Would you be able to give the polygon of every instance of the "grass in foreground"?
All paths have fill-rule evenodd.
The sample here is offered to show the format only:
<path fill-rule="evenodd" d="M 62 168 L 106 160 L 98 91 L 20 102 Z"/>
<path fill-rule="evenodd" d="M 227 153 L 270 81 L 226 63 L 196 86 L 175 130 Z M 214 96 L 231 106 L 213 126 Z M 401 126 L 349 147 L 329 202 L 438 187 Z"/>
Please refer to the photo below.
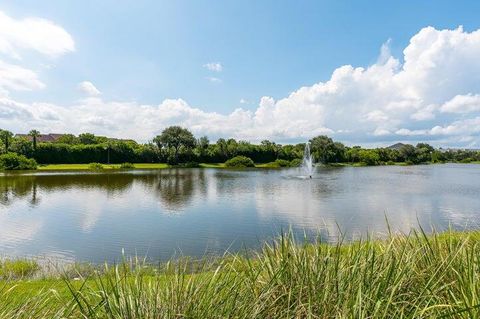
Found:
<path fill-rule="evenodd" d="M 213 262 L 207 261 L 193 272 L 189 263 L 172 262 L 162 266 L 156 271 L 140 262 L 106 267 L 80 280 L 13 281 L 0 284 L 0 318 L 262 318 L 478 318 L 480 314 L 480 259 L 479 232 L 436 234 L 428 237 L 421 232 L 405 236 L 395 236 L 383 241 L 366 240 L 348 244 L 297 244 L 291 236 L 282 237 L 248 259 L 235 254 Z"/>

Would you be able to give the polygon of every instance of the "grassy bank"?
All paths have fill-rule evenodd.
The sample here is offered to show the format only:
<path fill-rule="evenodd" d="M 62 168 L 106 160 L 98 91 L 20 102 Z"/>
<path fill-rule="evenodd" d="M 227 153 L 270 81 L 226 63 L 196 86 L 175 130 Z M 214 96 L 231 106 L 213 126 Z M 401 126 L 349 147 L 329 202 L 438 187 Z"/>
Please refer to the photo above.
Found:
<path fill-rule="evenodd" d="M 38 170 L 54 171 L 57 170 L 90 170 L 89 164 L 49 164 L 47 165 L 42 165 L 38 166 Z M 133 164 L 135 169 L 162 169 L 167 168 L 170 166 L 165 163 L 136 163 L 138 164 Z M 103 164 L 103 169 L 120 169 L 120 164 Z"/>
<path fill-rule="evenodd" d="M 88 170 L 90 169 L 89 164 L 49 164 L 47 165 L 42 165 L 38 166 L 38 170 L 45 171 L 49 171 Z M 160 169 L 171 168 L 174 166 L 164 163 L 137 163 L 133 165 L 135 169 Z M 359 167 L 368 166 L 367 164 L 363 163 L 331 163 L 326 166 L 337 167 Z M 226 168 L 224 163 L 200 163 L 198 167 L 205 168 Z M 255 164 L 255 168 L 284 168 L 274 162 L 270 163 Z M 103 164 L 103 169 L 107 170 L 116 169 L 120 169 L 120 164 Z M 408 166 L 408 164 L 401 162 L 397 162 L 390 164 L 385 165 Z M 471 162 L 467 164 L 480 164 L 480 162 Z"/>
<path fill-rule="evenodd" d="M 156 267 L 148 266 L 140 262 L 109 266 L 82 274 L 74 281 L 69 275 L 62 279 L 17 280 L 0 282 L 0 318 L 254 318 L 477 318 L 480 314 L 480 234 L 476 232 L 456 233 L 451 232 L 426 237 L 423 233 L 414 233 L 409 236 L 396 236 L 380 241 L 369 240 L 346 244 L 331 245 L 319 243 L 313 244 L 300 244 L 287 236 L 265 246 L 261 252 L 248 257 L 235 255 L 201 263 L 173 262 Z"/>
<path fill-rule="evenodd" d="M 37 170 L 50 171 L 75 170 L 90 170 L 90 164 L 48 164 L 46 165 L 39 165 Z M 136 163 L 131 165 L 133 165 L 135 169 L 162 169 L 175 167 L 165 163 Z M 226 168 L 224 163 L 200 163 L 198 167 L 205 168 Z M 104 170 L 120 169 L 121 164 L 102 164 Z M 278 168 L 278 166 L 269 165 L 269 163 L 265 164 L 256 164 L 256 168 Z"/>

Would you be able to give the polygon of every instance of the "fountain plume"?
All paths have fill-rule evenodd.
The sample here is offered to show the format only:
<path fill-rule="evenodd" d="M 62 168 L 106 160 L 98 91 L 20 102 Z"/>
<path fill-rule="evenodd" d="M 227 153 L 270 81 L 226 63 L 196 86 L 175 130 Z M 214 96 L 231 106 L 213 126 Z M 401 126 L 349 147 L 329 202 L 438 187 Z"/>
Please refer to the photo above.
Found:
<path fill-rule="evenodd" d="M 304 154 L 302 163 L 302 167 L 307 177 L 312 178 L 313 172 L 313 161 L 310 149 L 310 148 L 308 141 L 305 145 Z"/>

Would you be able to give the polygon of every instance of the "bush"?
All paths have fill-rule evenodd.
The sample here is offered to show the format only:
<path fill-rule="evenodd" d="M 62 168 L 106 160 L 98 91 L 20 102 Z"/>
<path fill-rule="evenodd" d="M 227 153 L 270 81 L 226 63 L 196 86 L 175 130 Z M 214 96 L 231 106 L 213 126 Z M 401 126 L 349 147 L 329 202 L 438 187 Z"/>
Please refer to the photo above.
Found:
<path fill-rule="evenodd" d="M 274 163 L 275 163 L 279 166 L 277 167 L 290 167 L 291 165 L 291 163 L 289 161 L 281 159 L 276 159 Z"/>
<path fill-rule="evenodd" d="M 296 158 L 297 159 L 292 159 L 294 160 L 290 161 L 290 166 L 293 167 L 300 167 L 302 165 L 303 161 L 302 159 Z"/>
<path fill-rule="evenodd" d="M 8 153 L 0 155 L 0 170 L 33 170 L 37 168 L 37 163 L 34 159 L 30 159 L 22 155 L 19 155 L 15 153 Z"/>
<path fill-rule="evenodd" d="M 98 163 L 90 163 L 88 167 L 89 167 L 90 170 L 103 170 L 104 168 L 104 166 L 102 164 Z"/>
<path fill-rule="evenodd" d="M 274 168 L 289 167 L 291 166 L 289 161 L 281 159 L 278 159 L 273 162 L 271 162 L 264 164 L 260 165 L 260 167 L 269 168 Z"/>
<path fill-rule="evenodd" d="M 128 163 L 123 163 L 120 165 L 120 169 L 133 169 L 136 167 L 131 163 L 130 163 L 126 162 Z"/>
<path fill-rule="evenodd" d="M 225 162 L 225 167 L 234 168 L 240 168 L 255 167 L 254 162 L 249 157 L 243 156 L 237 156 L 230 159 Z"/>
<path fill-rule="evenodd" d="M 472 158 L 467 158 L 460 160 L 460 163 L 470 163 L 474 161 Z"/>

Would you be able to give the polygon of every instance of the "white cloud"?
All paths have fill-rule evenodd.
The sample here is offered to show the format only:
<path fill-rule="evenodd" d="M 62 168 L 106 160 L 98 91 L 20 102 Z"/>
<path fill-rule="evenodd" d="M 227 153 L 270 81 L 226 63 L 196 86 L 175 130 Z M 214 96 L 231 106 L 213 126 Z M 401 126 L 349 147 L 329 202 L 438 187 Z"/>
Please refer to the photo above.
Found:
<path fill-rule="evenodd" d="M 22 60 L 22 55 L 24 51 L 32 51 L 44 56 L 51 57 L 55 57 L 74 50 L 74 43 L 72 38 L 64 29 L 50 21 L 44 19 L 34 18 L 27 18 L 20 20 L 13 19 L 0 11 L 0 53 L 14 59 Z M 27 91 L 45 88 L 45 84 L 39 80 L 36 72 L 32 70 L 19 65 L 11 64 L 0 59 L 0 96 L 8 96 L 9 91 Z M 11 114 L 16 112 L 7 112 Z"/>
<path fill-rule="evenodd" d="M 466 95 L 457 95 L 450 100 L 443 104 L 440 108 L 442 112 L 457 113 L 465 113 L 480 112 L 480 94 L 468 94 Z"/>
<path fill-rule="evenodd" d="M 75 47 L 74 42 L 70 34 L 61 27 L 48 20 L 32 17 L 19 20 L 14 19 L 8 16 L 4 13 L 0 11 L 0 52 L 19 59 L 21 58 L 20 50 L 33 50 L 45 55 L 52 57 L 56 57 L 68 52 L 74 51 Z"/>
<path fill-rule="evenodd" d="M 210 71 L 217 72 L 221 72 L 223 69 L 223 65 L 219 62 L 211 62 L 203 65 L 203 67 L 209 70 Z"/>
<path fill-rule="evenodd" d="M 36 73 L 28 69 L 15 65 L 6 63 L 0 60 L 0 89 L 9 90 L 27 90 L 41 89 L 45 86 L 38 78 Z"/>
<path fill-rule="evenodd" d="M 239 102 L 241 104 L 245 104 L 250 103 L 248 101 L 242 98 L 241 98 Z"/>
<path fill-rule="evenodd" d="M 213 83 L 220 83 L 223 81 L 219 78 L 215 77 L 206 77 L 204 78 Z"/>
<path fill-rule="evenodd" d="M 92 82 L 88 81 L 84 81 L 80 83 L 79 83 L 78 87 L 80 91 L 84 94 L 88 96 L 97 96 L 101 95 L 101 92 L 96 88 Z"/>
<path fill-rule="evenodd" d="M 190 128 L 197 135 L 209 135 L 212 139 L 221 136 L 258 141 L 267 138 L 279 141 L 303 140 L 319 134 L 327 134 L 344 141 L 358 143 L 389 143 L 393 140 L 428 141 L 457 146 L 467 145 L 480 145 L 480 58 L 480 31 L 466 32 L 461 28 L 453 30 L 436 30 L 430 26 L 419 31 L 404 50 L 402 60 L 392 57 L 386 42 L 376 63 L 366 67 L 341 66 L 335 70 L 327 81 L 300 88 L 284 98 L 261 97 L 257 109 L 251 111 L 240 108 L 224 114 L 204 111 L 190 105 L 182 99 L 166 99 L 158 105 L 144 105 L 133 102 L 107 101 L 95 94 L 72 105 L 34 104 L 19 103 L 7 97 L 0 99 L 0 126 L 18 131 L 27 131 L 33 126 L 45 131 L 78 133 L 87 131 L 119 137 L 129 137 L 144 141 L 150 139 L 168 125 L 181 125 Z M 26 87 L 32 89 L 42 87 L 34 75 L 26 85 L 14 86 L 1 75 L 0 87 L 11 89 Z M 220 79 L 209 77 L 212 82 Z"/>

